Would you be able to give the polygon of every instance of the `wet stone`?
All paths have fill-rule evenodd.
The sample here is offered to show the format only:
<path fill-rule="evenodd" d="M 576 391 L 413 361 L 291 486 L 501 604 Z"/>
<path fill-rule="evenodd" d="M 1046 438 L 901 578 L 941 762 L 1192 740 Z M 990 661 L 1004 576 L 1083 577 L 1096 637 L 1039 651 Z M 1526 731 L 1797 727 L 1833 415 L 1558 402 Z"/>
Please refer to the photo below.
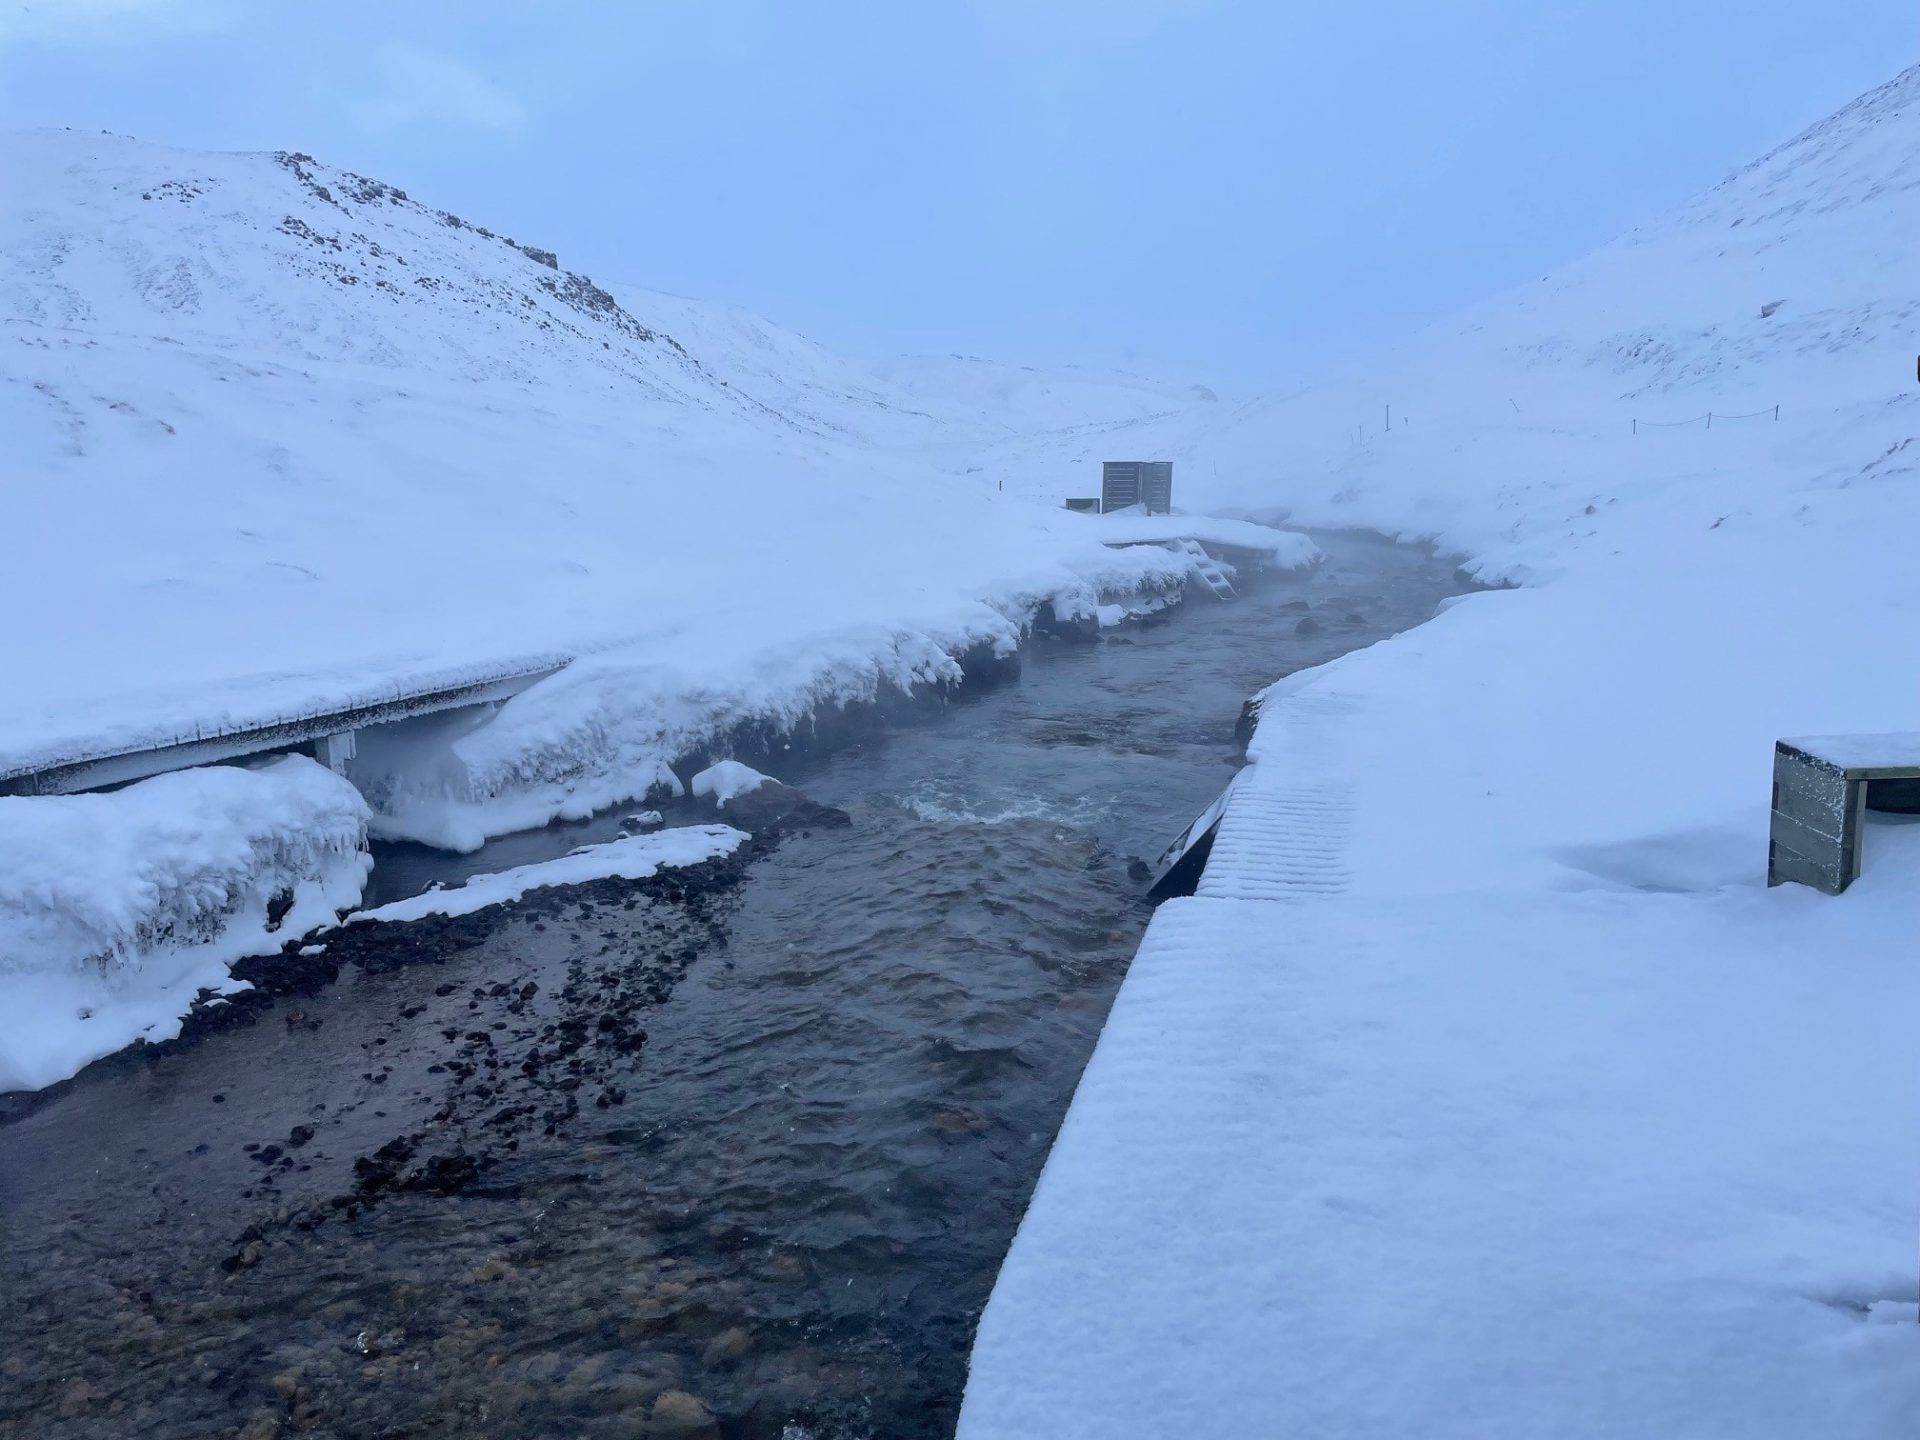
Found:
<path fill-rule="evenodd" d="M 719 1440 L 720 1429 L 711 1411 L 696 1397 L 684 1391 L 670 1390 L 660 1395 L 655 1401 L 649 1413 L 649 1440 Z"/>
<path fill-rule="evenodd" d="M 751 1333 L 742 1326 L 731 1326 L 712 1338 L 704 1348 L 701 1358 L 702 1364 L 710 1368 L 716 1367 L 738 1359 L 746 1354 L 753 1346 Z"/>

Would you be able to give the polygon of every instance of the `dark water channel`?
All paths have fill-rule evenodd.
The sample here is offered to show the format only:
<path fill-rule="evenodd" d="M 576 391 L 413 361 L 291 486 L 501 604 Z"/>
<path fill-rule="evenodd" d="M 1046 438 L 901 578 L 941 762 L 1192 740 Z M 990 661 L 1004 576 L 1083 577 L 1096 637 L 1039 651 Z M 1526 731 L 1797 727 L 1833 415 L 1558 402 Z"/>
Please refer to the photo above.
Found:
<path fill-rule="evenodd" d="M 1128 857 L 1151 858 L 1228 780 L 1241 700 L 1265 682 L 1422 621 L 1456 587 L 1451 565 L 1419 550 L 1335 535 L 1325 566 L 1087 644 L 1035 643 L 1019 679 L 782 777 L 853 822 L 788 837 L 731 883 L 636 889 L 612 881 L 405 936 L 367 938 L 337 981 L 168 1055 L 107 1063 L 0 1135 L 0 1436 L 193 1436 L 920 1437 L 952 1432 L 972 1329 L 1148 912 Z M 606 818 L 498 843 L 466 863 L 397 850 L 382 858 L 384 886 L 519 863 L 613 833 Z M 423 1155 L 492 1145 L 478 1173 L 421 1169 Z"/>

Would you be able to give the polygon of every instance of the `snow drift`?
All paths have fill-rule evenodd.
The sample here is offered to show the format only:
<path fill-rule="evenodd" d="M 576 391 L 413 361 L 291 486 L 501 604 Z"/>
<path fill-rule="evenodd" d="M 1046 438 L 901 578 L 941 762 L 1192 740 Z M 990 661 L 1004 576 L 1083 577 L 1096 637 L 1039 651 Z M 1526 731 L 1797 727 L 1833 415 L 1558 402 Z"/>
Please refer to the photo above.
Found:
<path fill-rule="evenodd" d="M 310 760 L 290 756 L 252 768 L 229 766 L 158 776 L 112 794 L 0 800 L 0 986 L 6 998 L 7 1022 L 0 1034 L 0 1091 L 39 1088 L 136 1039 L 169 1039 L 198 991 L 228 989 L 227 965 L 242 957 L 269 954 L 358 901 L 370 863 L 365 849 L 368 809 L 353 786 Z"/>
<path fill-rule="evenodd" d="M 676 827 L 580 848 L 567 855 L 475 877 L 460 887 L 433 890 L 350 915 L 347 923 L 403 923 L 431 916 L 461 916 L 518 900 L 532 890 L 609 879 L 646 879 L 663 869 L 690 866 L 727 855 L 750 838 L 745 832 L 720 824 Z"/>

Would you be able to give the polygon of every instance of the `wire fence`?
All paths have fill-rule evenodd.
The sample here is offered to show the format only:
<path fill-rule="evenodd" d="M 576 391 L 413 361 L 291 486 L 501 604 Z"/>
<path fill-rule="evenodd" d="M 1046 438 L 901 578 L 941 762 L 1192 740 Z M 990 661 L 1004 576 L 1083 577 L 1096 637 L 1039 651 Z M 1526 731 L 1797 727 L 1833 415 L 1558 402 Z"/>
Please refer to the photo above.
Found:
<path fill-rule="evenodd" d="M 1631 421 L 1632 433 L 1637 434 L 1640 428 L 1645 427 L 1653 429 L 1685 427 L 1704 423 L 1704 428 L 1711 429 L 1716 419 L 1724 422 L 1768 418 L 1777 422 L 1781 407 L 1777 404 L 1772 407 L 1752 412 L 1738 413 L 1728 413 L 1709 411 L 1701 415 L 1682 420 L 1670 421 L 1641 420 L 1635 416 Z"/>
<path fill-rule="evenodd" d="M 1637 435 L 1640 429 L 1672 429 L 1700 426 L 1710 430 L 1717 421 L 1722 423 L 1764 419 L 1778 422 L 1782 406 L 1776 404 L 1756 411 L 1735 413 L 1712 411 L 1684 419 L 1663 421 L 1632 417 L 1630 421 L 1631 433 Z M 1382 426 L 1371 429 L 1365 425 L 1356 425 L 1347 432 L 1348 439 L 1356 446 L 1362 445 L 1378 434 L 1411 428 L 1405 414 L 1395 417 L 1390 406 L 1384 410 Z M 1522 413 L 1516 401 L 1509 397 L 1509 403 L 1516 415 Z"/>

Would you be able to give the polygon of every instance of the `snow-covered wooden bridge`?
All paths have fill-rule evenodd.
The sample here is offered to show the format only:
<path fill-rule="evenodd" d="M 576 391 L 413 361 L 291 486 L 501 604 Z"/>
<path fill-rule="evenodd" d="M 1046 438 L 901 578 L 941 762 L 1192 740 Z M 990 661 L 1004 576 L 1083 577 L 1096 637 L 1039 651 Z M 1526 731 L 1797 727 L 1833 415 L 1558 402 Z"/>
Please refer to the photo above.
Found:
<path fill-rule="evenodd" d="M 0 756 L 0 796 L 53 795 L 111 788 L 169 771 L 259 755 L 303 750 L 338 772 L 354 754 L 356 733 L 367 727 L 434 713 L 504 701 L 565 667 L 570 657 L 560 654 L 521 658 L 494 666 L 422 674 L 411 681 L 352 692 L 339 701 L 259 717 L 232 717 L 220 725 L 138 744 L 79 739 L 63 747 L 23 757 Z"/>

